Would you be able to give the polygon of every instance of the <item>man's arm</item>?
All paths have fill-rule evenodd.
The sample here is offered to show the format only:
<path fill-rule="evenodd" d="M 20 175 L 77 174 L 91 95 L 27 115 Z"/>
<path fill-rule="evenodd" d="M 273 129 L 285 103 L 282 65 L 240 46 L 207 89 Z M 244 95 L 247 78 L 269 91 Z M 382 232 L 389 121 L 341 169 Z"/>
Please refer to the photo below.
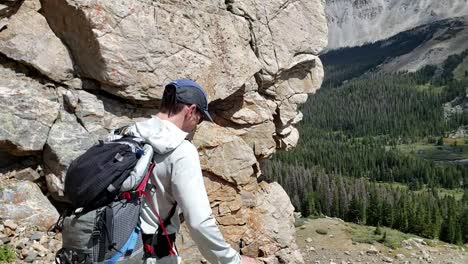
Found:
<path fill-rule="evenodd" d="M 210 206 L 204 183 L 197 151 L 195 147 L 191 144 L 183 144 L 176 149 L 172 179 L 172 192 L 176 201 L 182 210 L 192 238 L 194 240 L 203 256 L 211 263 L 228 264 L 236 264 L 241 263 L 241 257 L 224 239 L 217 225 Z"/>

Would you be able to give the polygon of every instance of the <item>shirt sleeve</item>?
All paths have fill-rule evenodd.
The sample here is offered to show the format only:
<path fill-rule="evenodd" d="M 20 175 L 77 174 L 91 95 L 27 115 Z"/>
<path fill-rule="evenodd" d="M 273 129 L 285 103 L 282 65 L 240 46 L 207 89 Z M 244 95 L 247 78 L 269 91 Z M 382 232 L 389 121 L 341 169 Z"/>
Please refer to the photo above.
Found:
<path fill-rule="evenodd" d="M 172 171 L 172 191 L 175 199 L 182 210 L 190 233 L 193 240 L 194 240 L 203 256 L 211 263 L 228 264 L 241 264 L 241 259 L 239 253 L 230 246 L 224 239 L 217 225 L 211 209 L 204 183 L 197 151 L 195 147 L 189 142 L 185 142 L 176 149 L 174 164 Z"/>

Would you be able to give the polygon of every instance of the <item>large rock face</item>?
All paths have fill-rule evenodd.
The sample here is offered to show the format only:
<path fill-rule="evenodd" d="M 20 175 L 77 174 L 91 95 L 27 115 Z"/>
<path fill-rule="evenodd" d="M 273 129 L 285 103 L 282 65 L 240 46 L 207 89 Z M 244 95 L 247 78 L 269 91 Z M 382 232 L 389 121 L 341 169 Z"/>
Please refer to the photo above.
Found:
<path fill-rule="evenodd" d="M 326 13 L 329 29 L 329 44 L 327 49 L 334 49 L 342 47 L 348 47 L 357 46 L 367 43 L 385 39 L 398 33 L 409 29 L 435 21 L 443 19 L 468 15 L 468 0 L 462 0 L 441 1 L 435 0 L 420 0 L 416 1 L 412 0 L 324 0 L 326 3 Z"/>
<path fill-rule="evenodd" d="M 327 28 L 322 0 L 275 1 L 170 1 L 129 0 L 125 1 L 102 0 L 27 0 L 11 2 L 0 11 L 0 50 L 2 62 L 0 72 L 0 118 L 4 125 L 0 130 L 0 152 L 8 161 L 17 156 L 35 155 L 44 171 L 45 182 L 52 197 L 60 199 L 66 170 L 72 160 L 112 129 L 155 114 L 165 84 L 176 78 L 192 78 L 207 90 L 211 103 L 209 107 L 216 123 L 201 125 L 193 140 L 198 149 L 213 212 L 227 241 L 245 254 L 257 257 L 268 263 L 301 263 L 302 259 L 295 244 L 291 203 L 280 186 L 260 181 L 258 160 L 268 158 L 278 149 L 289 149 L 296 146 L 299 136 L 295 125 L 303 118 L 297 107 L 320 87 L 323 77 L 322 65 L 317 55 L 327 44 Z M 184 239 L 182 245 L 185 259 L 200 260 L 192 241 Z M 26 43 L 36 43 L 31 48 Z M 54 47 L 43 50 L 39 47 Z"/>

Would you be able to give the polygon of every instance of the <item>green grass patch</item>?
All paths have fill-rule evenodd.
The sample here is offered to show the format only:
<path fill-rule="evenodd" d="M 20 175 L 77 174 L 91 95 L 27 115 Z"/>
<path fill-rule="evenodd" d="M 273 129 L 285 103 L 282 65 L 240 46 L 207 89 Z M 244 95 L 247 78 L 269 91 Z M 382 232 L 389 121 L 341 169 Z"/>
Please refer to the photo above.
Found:
<path fill-rule="evenodd" d="M 357 243 L 366 243 L 368 244 L 381 243 L 390 248 L 395 249 L 402 247 L 402 241 L 416 236 L 414 235 L 409 235 L 393 229 L 382 227 L 380 227 L 382 235 L 375 234 L 376 227 L 359 225 L 350 223 L 347 223 L 347 231 L 351 236 L 353 241 Z"/>
<path fill-rule="evenodd" d="M 451 196 L 455 198 L 458 201 L 462 199 L 464 194 L 464 190 L 461 188 L 453 189 L 437 188 L 437 192 L 439 196 L 440 200 L 447 196 Z M 390 186 L 393 188 L 398 188 L 404 190 L 410 188 L 406 185 L 401 183 L 393 182 L 395 183 L 383 182 L 378 182 L 377 185 L 384 186 Z M 420 190 L 414 191 L 416 193 L 422 193 L 430 191 L 430 189 L 425 186 Z"/>
<path fill-rule="evenodd" d="M 435 95 L 439 95 L 444 91 L 445 87 L 446 86 L 438 86 L 428 83 L 425 84 L 415 85 L 414 88 L 416 91 L 423 92 L 430 92 Z"/>
<path fill-rule="evenodd" d="M 440 197 L 440 198 L 444 198 L 446 196 L 452 196 L 458 201 L 462 199 L 464 194 L 464 190 L 460 188 L 456 189 L 448 189 L 440 188 L 438 189 L 438 193 Z"/>
<path fill-rule="evenodd" d="M 16 258 L 15 253 L 10 247 L 6 245 L 2 245 L 1 247 L 0 245 L 0 263 L 6 262 L 7 263 L 13 262 L 15 259 Z"/>
<path fill-rule="evenodd" d="M 398 145 L 397 148 L 401 152 L 431 161 L 448 162 L 458 161 L 468 159 L 468 146 L 464 138 L 443 138 L 444 145 L 440 145 L 423 143 L 406 144 Z"/>

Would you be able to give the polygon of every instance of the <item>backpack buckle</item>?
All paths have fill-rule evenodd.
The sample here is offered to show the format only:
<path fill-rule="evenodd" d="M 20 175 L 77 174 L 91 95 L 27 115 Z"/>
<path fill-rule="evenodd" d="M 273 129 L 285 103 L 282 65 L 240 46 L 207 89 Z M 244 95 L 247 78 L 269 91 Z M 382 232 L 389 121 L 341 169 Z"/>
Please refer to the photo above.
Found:
<path fill-rule="evenodd" d="M 123 200 L 129 200 L 133 197 L 131 197 L 131 193 L 129 192 L 123 192 L 122 194 L 121 192 L 120 198 Z"/>
<path fill-rule="evenodd" d="M 135 191 L 130 191 L 124 192 L 120 194 L 120 198 L 123 200 L 129 200 L 138 199 L 142 197 L 144 192 L 145 191 L 137 190 Z"/>
<path fill-rule="evenodd" d="M 101 231 L 97 229 L 96 229 L 92 231 L 91 237 L 100 237 L 101 233 Z"/>

